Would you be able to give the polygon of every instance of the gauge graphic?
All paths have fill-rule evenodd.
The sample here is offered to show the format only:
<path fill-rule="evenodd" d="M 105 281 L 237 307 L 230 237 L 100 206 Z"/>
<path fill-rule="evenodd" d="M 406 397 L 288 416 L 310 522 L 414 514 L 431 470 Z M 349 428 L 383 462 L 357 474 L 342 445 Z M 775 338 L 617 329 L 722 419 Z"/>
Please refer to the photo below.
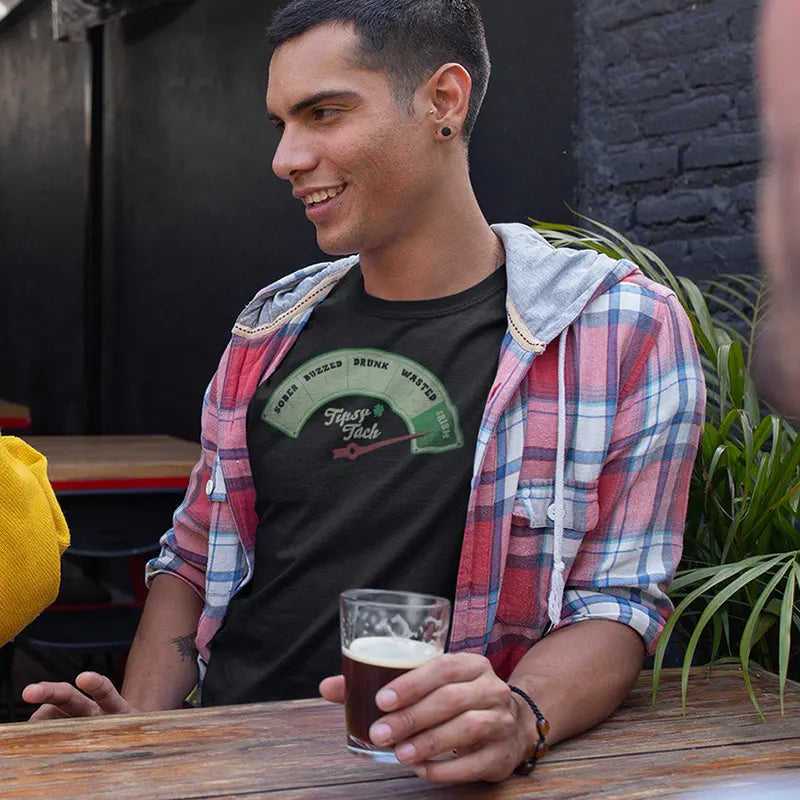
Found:
<path fill-rule="evenodd" d="M 264 407 L 261 419 L 290 437 L 297 438 L 308 420 L 318 409 L 340 398 L 351 396 L 364 396 L 380 400 L 405 422 L 409 436 L 400 438 L 408 439 L 412 454 L 437 453 L 459 448 L 464 444 L 457 410 L 440 380 L 428 370 L 413 360 L 377 349 L 340 349 L 317 356 L 294 371 L 277 386 Z"/>

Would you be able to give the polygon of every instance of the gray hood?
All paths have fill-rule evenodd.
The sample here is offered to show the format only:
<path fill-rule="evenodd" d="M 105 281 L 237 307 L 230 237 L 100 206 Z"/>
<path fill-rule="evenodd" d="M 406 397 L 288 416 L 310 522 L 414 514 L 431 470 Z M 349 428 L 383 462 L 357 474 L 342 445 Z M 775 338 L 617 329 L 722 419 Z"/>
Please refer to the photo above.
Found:
<path fill-rule="evenodd" d="M 507 301 L 509 327 L 513 337 L 524 350 L 539 353 L 576 319 L 594 296 L 603 292 L 637 268 L 629 261 L 612 259 L 595 251 L 555 248 L 529 226 L 521 223 L 510 223 L 491 226 L 505 246 L 508 288 Z M 233 328 L 234 334 L 248 338 L 265 335 L 320 301 L 351 267 L 358 263 L 357 255 L 331 262 L 324 262 L 301 269 L 261 290 L 245 308 Z"/>
<path fill-rule="evenodd" d="M 506 250 L 506 265 L 508 284 L 508 312 L 512 335 L 524 349 L 539 353 L 576 319 L 594 296 L 603 292 L 636 269 L 635 265 L 625 260 L 616 260 L 591 250 L 577 250 L 566 248 L 555 248 L 528 225 L 514 223 L 493 225 L 492 229 L 503 242 Z"/>

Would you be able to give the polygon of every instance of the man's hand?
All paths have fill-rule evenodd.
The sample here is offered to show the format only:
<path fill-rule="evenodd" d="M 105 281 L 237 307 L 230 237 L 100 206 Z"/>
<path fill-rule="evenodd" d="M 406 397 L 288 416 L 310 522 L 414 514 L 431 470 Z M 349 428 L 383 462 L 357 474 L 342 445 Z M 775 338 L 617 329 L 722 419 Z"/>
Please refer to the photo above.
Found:
<path fill-rule="evenodd" d="M 94 672 L 83 672 L 75 680 L 76 687 L 68 683 L 42 682 L 26 686 L 22 693 L 23 701 L 41 706 L 31 715 L 30 721 L 93 716 L 122 713 L 135 713 L 136 711 L 117 691 L 107 677 Z"/>
<path fill-rule="evenodd" d="M 536 738 L 534 715 L 520 704 L 504 682 L 496 676 L 488 660 L 482 656 L 471 654 L 447 654 L 436 658 L 390 682 L 376 694 L 376 705 L 387 714 L 375 722 L 370 730 L 370 738 L 377 747 L 393 747 L 400 763 L 412 766 L 420 777 L 438 782 L 501 781 L 508 777 L 527 754 Z M 334 702 L 343 702 L 345 689 L 342 675 L 324 680 L 319 687 L 324 698 Z M 447 760 L 430 760 L 450 756 Z"/>
<path fill-rule="evenodd" d="M 400 762 L 414 766 L 418 775 L 432 781 L 461 782 L 477 780 L 498 781 L 510 775 L 514 768 L 530 755 L 538 738 L 535 716 L 521 698 L 496 676 L 486 658 L 471 654 L 448 654 L 434 659 L 387 684 L 376 697 L 378 707 L 388 713 L 371 727 L 371 739 L 378 747 L 394 747 Z M 508 679 L 533 697 L 551 727 L 546 739 L 551 746 L 593 727 L 610 715 L 630 692 L 640 670 L 645 647 L 638 633 L 626 625 L 604 619 L 591 619 L 557 629 L 533 646 L 520 660 Z M 343 703 L 346 689 L 342 675 L 323 680 L 319 690 L 326 700 Z M 445 761 L 430 761 L 431 757 L 451 754 L 456 749 L 456 758 Z"/>
<path fill-rule="evenodd" d="M 761 182 L 757 208 L 757 217 L 761 262 L 772 292 L 766 316 L 760 319 L 753 362 L 756 380 L 760 391 L 786 415 L 796 419 L 800 418 L 800 323 L 797 312 L 800 301 L 800 232 L 797 221 L 800 210 L 800 46 L 800 4 L 778 0 L 766 0 L 762 5 L 757 47 L 759 82 L 759 104 L 764 154 L 761 167 Z"/>

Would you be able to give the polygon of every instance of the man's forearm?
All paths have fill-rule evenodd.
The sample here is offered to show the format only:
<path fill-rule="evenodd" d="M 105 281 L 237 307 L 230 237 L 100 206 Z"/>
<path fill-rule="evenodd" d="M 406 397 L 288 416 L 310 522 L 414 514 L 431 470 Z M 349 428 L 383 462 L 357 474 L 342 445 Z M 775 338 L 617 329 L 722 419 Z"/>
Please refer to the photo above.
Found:
<path fill-rule="evenodd" d="M 641 669 L 644 652 L 643 642 L 634 630 L 620 623 L 602 620 L 586 620 L 555 631 L 536 644 L 520 661 L 508 681 L 526 691 L 536 703 L 550 724 L 550 732 L 547 737 L 550 744 L 569 738 L 591 728 L 609 716 L 628 695 Z M 522 708 L 519 720 L 527 723 L 530 742 L 536 742 L 535 720 L 528 708 Z"/>
<path fill-rule="evenodd" d="M 203 602 L 188 584 L 176 577 L 161 573 L 154 578 L 128 660 L 122 691 L 123 696 L 137 710 L 148 711 L 178 708 L 194 686 L 198 677 L 194 640 Z"/>

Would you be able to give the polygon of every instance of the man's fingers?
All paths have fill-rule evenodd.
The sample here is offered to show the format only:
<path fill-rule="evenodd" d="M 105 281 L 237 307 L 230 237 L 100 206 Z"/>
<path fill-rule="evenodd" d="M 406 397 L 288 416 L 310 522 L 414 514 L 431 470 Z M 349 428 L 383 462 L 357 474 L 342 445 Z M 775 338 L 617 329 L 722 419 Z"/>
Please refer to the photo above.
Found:
<path fill-rule="evenodd" d="M 69 717 L 82 717 L 110 713 L 124 713 L 132 710 L 129 705 L 116 690 L 110 680 L 106 677 L 94 672 L 85 672 L 76 677 L 76 686 L 66 683 L 43 682 L 29 685 L 23 690 L 22 697 L 26 702 L 42 706 L 30 716 L 31 721 Z"/>
<path fill-rule="evenodd" d="M 24 688 L 22 695 L 24 701 L 32 704 L 51 705 L 57 707 L 66 716 L 89 716 L 96 713 L 97 706 L 95 702 L 83 694 L 70 684 L 66 683 L 43 682 L 36 684 L 32 684 Z M 56 717 L 47 716 L 43 718 L 51 719 Z M 36 711 L 31 718 L 35 717 Z"/>
<path fill-rule="evenodd" d="M 421 666 L 411 670 L 390 682 L 376 695 L 376 703 L 380 709 L 387 712 L 413 704 L 440 687 L 450 683 L 461 683 L 472 681 L 487 672 L 493 674 L 488 661 L 482 656 L 471 654 L 445 654 L 432 659 Z"/>
<path fill-rule="evenodd" d="M 400 742 L 394 750 L 399 762 L 409 765 L 419 764 L 432 758 L 450 755 L 455 749 L 462 755 L 485 746 L 493 740 L 497 740 L 501 735 L 507 722 L 497 711 L 479 710 L 481 711 L 469 711 L 451 719 L 443 724 L 428 728 L 410 739 Z"/>
<path fill-rule="evenodd" d="M 370 727 L 370 735 L 373 742 L 380 747 L 387 747 L 406 740 L 418 733 L 428 731 L 456 717 L 469 709 L 484 707 L 480 694 L 480 687 L 476 687 L 474 682 L 455 684 L 448 684 L 435 690 L 418 702 L 380 718 Z"/>
<path fill-rule="evenodd" d="M 448 760 L 436 761 L 428 761 L 415 767 L 418 777 L 432 782 L 451 783 L 463 783 L 483 780 L 493 782 L 504 780 L 512 772 L 516 765 L 510 752 L 498 747 L 486 747 L 471 753 Z"/>
<path fill-rule="evenodd" d="M 323 679 L 319 686 L 319 690 L 322 697 L 330 702 L 341 704 L 345 702 L 345 682 L 343 674 Z"/>
<path fill-rule="evenodd" d="M 76 677 L 76 685 L 79 689 L 92 697 L 100 712 L 108 714 L 125 713 L 131 711 L 129 704 L 117 691 L 110 680 L 106 677 L 94 672 L 84 672 Z"/>
<path fill-rule="evenodd" d="M 417 702 L 404 706 L 398 703 L 398 709 L 376 721 L 370 730 L 372 740 L 377 746 L 385 747 L 407 740 L 418 734 L 429 731 L 467 712 L 489 710 L 499 726 L 514 726 L 515 720 L 511 711 L 511 694 L 507 685 L 491 673 L 474 680 L 460 683 L 448 683 L 434 690 Z M 483 738 L 486 731 L 469 729 L 468 733 L 472 742 Z M 472 717 L 464 717 L 473 723 Z M 480 715 L 477 720 L 484 720 Z"/>
<path fill-rule="evenodd" d="M 57 707 L 49 704 L 44 704 L 35 710 L 28 720 L 32 722 L 68 718 L 68 715 L 59 710 Z"/>

